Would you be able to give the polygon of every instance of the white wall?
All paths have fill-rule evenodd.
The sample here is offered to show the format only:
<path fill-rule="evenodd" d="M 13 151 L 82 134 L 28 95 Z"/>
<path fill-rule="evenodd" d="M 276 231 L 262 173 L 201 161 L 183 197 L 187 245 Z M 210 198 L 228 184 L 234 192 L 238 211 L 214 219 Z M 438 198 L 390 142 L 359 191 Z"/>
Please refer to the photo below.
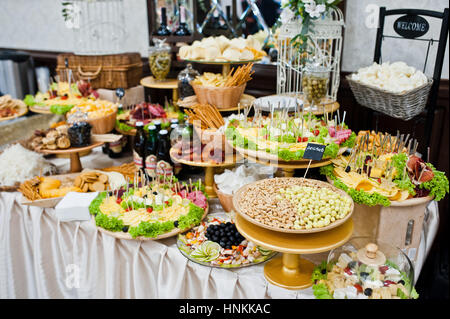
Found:
<path fill-rule="evenodd" d="M 62 8 L 61 1 L 55 0 L 1 0 L 0 9 L 0 47 L 58 51 L 66 51 L 70 52 L 75 50 L 72 31 L 66 28 L 61 13 Z M 369 65 L 373 60 L 376 30 L 367 26 L 366 21 L 371 12 L 364 12 L 369 5 L 385 6 L 389 8 L 421 8 L 442 11 L 448 4 L 447 0 L 346 0 L 347 10 L 342 66 L 342 71 L 355 71 L 360 67 Z M 125 28 L 127 35 L 124 46 L 128 52 L 133 51 L 147 56 L 148 40 L 146 0 L 125 0 Z M 383 44 L 383 51 L 384 61 L 402 60 L 421 69 L 424 59 L 425 48 L 414 47 L 409 40 L 392 41 L 387 39 Z M 449 79 L 448 42 L 442 77 Z M 429 18 L 431 32 L 437 28 L 437 24 Z M 427 71 L 431 71 L 433 66 L 429 64 Z M 225 6 L 228 0 L 223 0 Z M 388 26 L 392 24 L 387 21 Z"/>
<path fill-rule="evenodd" d="M 63 8 L 60 0 L 0 0 L 0 47 L 68 52 L 72 52 L 76 50 L 74 41 L 74 37 L 71 29 L 66 28 L 61 10 Z M 124 28 L 127 34 L 124 46 L 127 52 L 138 52 L 147 56 L 148 44 L 147 7 L 145 0 L 124 0 L 125 6 L 124 18 L 125 22 Z"/>
<path fill-rule="evenodd" d="M 377 7 L 384 6 L 388 9 L 409 8 L 442 11 L 449 6 L 449 1 L 443 0 L 346 0 L 346 25 L 344 33 L 345 35 L 341 70 L 350 72 L 354 71 L 361 67 L 371 64 L 373 60 L 377 27 L 376 23 L 373 25 L 371 20 L 372 8 L 378 13 Z M 383 42 L 382 47 L 382 53 L 383 61 L 396 61 L 401 60 L 413 66 L 422 70 L 425 59 L 426 47 L 426 43 L 421 41 L 390 39 L 386 38 Z M 440 19 L 425 17 L 430 25 L 430 30 L 423 38 L 433 37 L 435 39 L 439 39 L 440 23 Z M 433 70 L 437 44 L 434 44 L 430 49 L 430 56 L 426 71 L 426 75 L 431 75 Z M 442 78 L 449 79 L 449 45 L 447 39 L 447 45 L 442 74 Z M 385 19 L 385 34 L 393 35 L 397 35 L 392 28 L 392 23 L 400 16 L 396 15 Z"/>

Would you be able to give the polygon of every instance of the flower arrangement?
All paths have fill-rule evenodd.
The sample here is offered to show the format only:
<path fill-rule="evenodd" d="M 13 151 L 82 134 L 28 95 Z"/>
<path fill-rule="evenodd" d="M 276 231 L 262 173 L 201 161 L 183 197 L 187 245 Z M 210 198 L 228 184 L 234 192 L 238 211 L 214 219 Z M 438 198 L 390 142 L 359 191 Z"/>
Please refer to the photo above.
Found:
<path fill-rule="evenodd" d="M 281 24 L 286 24 L 296 18 L 302 25 L 301 33 L 296 35 L 292 40 L 295 46 L 299 48 L 300 54 L 306 51 L 308 37 L 310 32 L 314 32 L 314 22 L 320 18 L 324 18 L 330 9 L 334 9 L 343 0 L 282 0 L 281 2 L 283 10 L 280 15 Z"/>

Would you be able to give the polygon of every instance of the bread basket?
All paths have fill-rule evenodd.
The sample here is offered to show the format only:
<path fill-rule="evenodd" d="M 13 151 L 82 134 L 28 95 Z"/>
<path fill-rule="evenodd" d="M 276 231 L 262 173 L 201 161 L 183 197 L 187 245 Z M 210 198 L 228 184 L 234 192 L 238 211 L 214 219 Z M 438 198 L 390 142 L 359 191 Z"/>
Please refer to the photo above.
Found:
<path fill-rule="evenodd" d="M 237 106 L 246 88 L 246 83 L 240 86 L 224 87 L 214 87 L 198 85 L 191 82 L 193 88 L 197 97 L 198 102 L 201 104 L 210 104 L 215 106 L 219 109 L 232 108 Z"/>
<path fill-rule="evenodd" d="M 92 129 L 91 133 L 94 134 L 105 134 L 111 132 L 114 128 L 116 123 L 116 119 L 117 111 L 114 111 L 114 112 L 98 118 L 90 119 L 86 120 L 92 125 Z"/>

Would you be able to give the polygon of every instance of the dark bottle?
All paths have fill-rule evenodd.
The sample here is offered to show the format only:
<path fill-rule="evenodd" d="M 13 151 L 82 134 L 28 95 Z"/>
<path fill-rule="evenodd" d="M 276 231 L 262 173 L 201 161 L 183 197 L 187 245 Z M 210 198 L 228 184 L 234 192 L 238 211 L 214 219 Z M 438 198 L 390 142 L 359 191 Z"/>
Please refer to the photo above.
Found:
<path fill-rule="evenodd" d="M 135 164 L 138 169 L 144 171 L 145 167 L 145 161 L 144 161 L 146 142 L 146 138 L 144 130 L 144 126 L 143 122 L 140 121 L 136 123 L 136 127 L 137 131 L 134 141 L 133 150 L 133 159 Z"/>
<path fill-rule="evenodd" d="M 171 159 L 170 155 L 170 151 L 171 145 L 168 132 L 167 130 L 161 130 L 159 133 L 159 139 L 156 156 L 157 154 L 156 176 L 164 176 L 168 177 L 173 174 L 173 175 L 177 175 L 181 169 L 181 165 L 175 165 Z"/>
<path fill-rule="evenodd" d="M 191 33 L 188 28 L 186 23 L 186 19 L 185 17 L 186 15 L 184 6 L 180 6 L 179 8 L 180 18 L 180 22 L 178 27 L 174 34 L 178 36 L 187 36 L 191 35 Z"/>
<path fill-rule="evenodd" d="M 167 25 L 167 20 L 166 9 L 167 8 L 163 7 L 161 9 L 161 21 L 160 25 L 155 34 L 161 36 L 167 36 L 171 34 L 171 33 Z"/>
<path fill-rule="evenodd" d="M 152 124 L 156 127 L 156 133 L 160 133 L 159 132 L 161 129 L 161 121 L 159 120 L 155 120 L 151 122 L 153 123 Z"/>
<path fill-rule="evenodd" d="M 149 135 L 145 150 L 145 170 L 147 174 L 147 176 L 152 177 L 152 178 L 156 176 L 157 153 L 158 143 L 158 135 L 156 127 L 154 125 L 150 125 L 149 127 L 148 125 Z"/>

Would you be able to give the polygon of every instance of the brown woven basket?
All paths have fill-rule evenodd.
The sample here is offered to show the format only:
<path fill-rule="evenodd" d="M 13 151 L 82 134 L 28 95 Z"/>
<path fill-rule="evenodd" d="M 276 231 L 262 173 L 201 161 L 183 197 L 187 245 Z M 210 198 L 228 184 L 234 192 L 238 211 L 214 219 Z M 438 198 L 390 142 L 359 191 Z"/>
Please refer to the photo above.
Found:
<path fill-rule="evenodd" d="M 392 93 L 373 86 L 366 85 L 352 79 L 350 74 L 346 78 L 354 95 L 357 102 L 366 107 L 395 118 L 401 119 L 406 121 L 411 119 L 418 115 L 425 109 L 429 94 L 433 81 L 431 78 L 428 82 L 421 86 L 404 93 Z"/>
<path fill-rule="evenodd" d="M 226 87 L 213 87 L 203 86 L 196 84 L 191 84 L 195 92 L 197 99 L 200 104 L 211 104 L 219 109 L 224 108 L 232 108 L 237 106 L 246 88 L 246 84 L 240 86 Z"/>
<path fill-rule="evenodd" d="M 58 54 L 56 71 L 57 71 L 61 79 L 67 81 L 67 69 L 65 65 L 66 58 L 68 62 L 68 68 L 72 70 L 75 80 L 89 80 L 93 88 L 101 88 L 110 89 L 123 88 L 125 89 L 139 85 L 139 82 L 142 77 L 142 61 L 139 53 L 129 53 L 109 55 L 84 56 L 80 55 L 75 55 L 71 53 Z"/>

